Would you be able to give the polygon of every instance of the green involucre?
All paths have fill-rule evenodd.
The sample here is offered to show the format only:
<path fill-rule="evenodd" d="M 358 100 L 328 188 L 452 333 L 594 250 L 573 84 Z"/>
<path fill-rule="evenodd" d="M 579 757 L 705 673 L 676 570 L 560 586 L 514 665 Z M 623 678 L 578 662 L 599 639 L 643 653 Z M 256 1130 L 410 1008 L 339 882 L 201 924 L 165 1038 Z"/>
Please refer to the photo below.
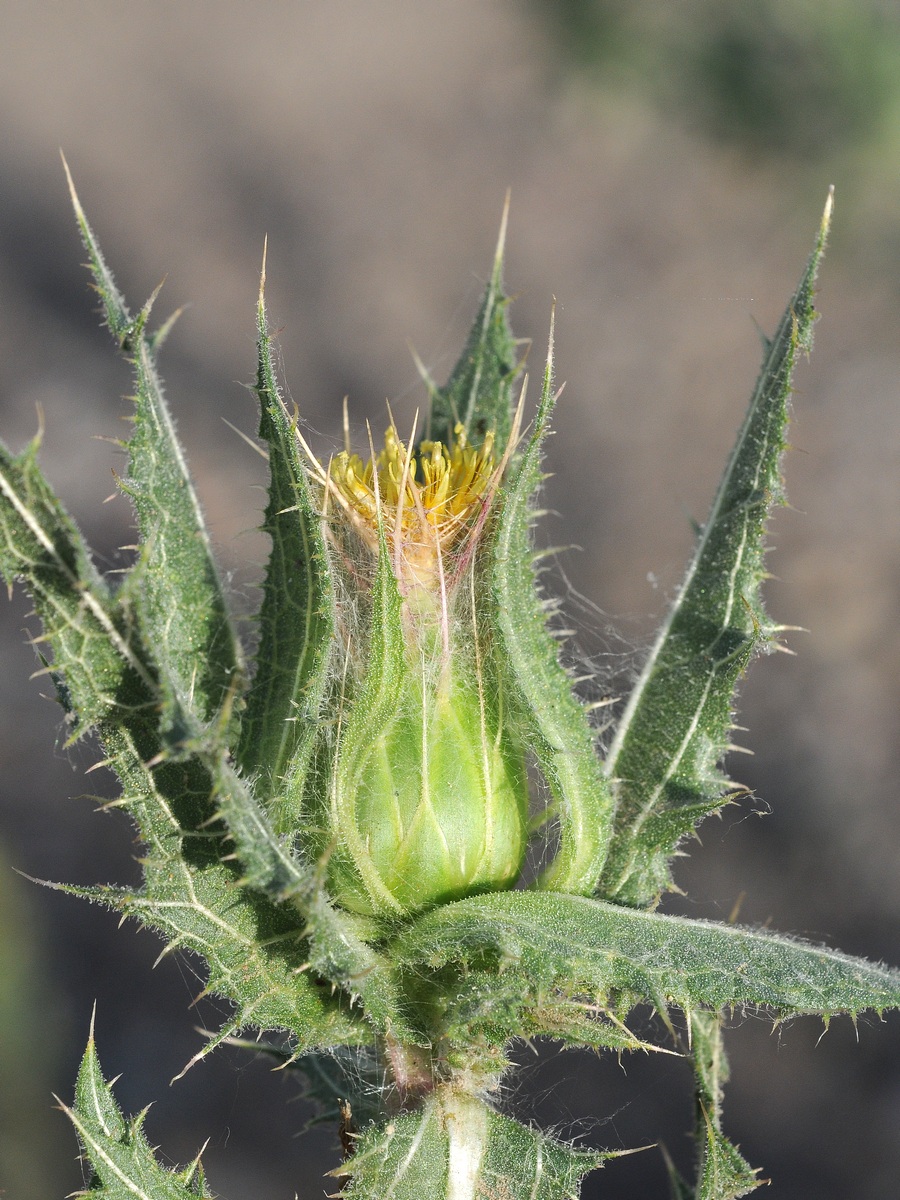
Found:
<path fill-rule="evenodd" d="M 332 837 L 338 841 L 330 860 L 329 882 L 337 902 L 364 914 L 410 913 L 486 890 L 505 889 L 516 883 L 525 854 L 528 792 L 524 758 L 485 691 L 476 663 L 466 654 L 460 659 L 451 652 L 450 661 L 407 665 L 391 712 L 375 736 L 368 722 L 350 722 L 347 745 L 340 750 L 331 803 Z M 368 705 L 365 694 L 358 703 Z"/>

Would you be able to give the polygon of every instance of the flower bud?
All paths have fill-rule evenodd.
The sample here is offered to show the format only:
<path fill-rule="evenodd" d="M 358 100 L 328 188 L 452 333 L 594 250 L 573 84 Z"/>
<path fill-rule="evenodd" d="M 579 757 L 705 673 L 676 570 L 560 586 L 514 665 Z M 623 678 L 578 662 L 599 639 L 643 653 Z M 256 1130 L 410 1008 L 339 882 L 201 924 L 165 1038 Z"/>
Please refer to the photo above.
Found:
<path fill-rule="evenodd" d="M 452 666 L 436 681 L 428 667 L 410 671 L 385 730 L 359 755 L 353 747 L 356 782 L 352 796 L 338 796 L 332 810 L 354 827 L 333 829 L 337 842 L 330 866 L 331 891 L 339 902 L 355 911 L 377 914 L 384 911 L 411 912 L 477 892 L 511 887 L 518 877 L 524 855 L 527 808 L 527 783 L 519 749 L 499 729 L 496 715 L 487 711 L 472 661 Z"/>
<path fill-rule="evenodd" d="M 339 623 L 345 664 L 327 746 L 319 755 L 329 782 L 322 789 L 321 853 L 327 856 L 330 891 L 339 903 L 359 913 L 376 916 L 403 915 L 478 892 L 513 887 L 525 855 L 528 797 L 523 748 L 510 728 L 485 622 L 479 620 L 477 545 L 503 470 L 494 463 L 492 434 L 477 448 L 470 446 L 460 425 L 449 446 L 437 441 L 403 444 L 392 425 L 385 436 L 384 449 L 365 463 L 347 451 L 316 470 L 326 498 L 335 562 L 343 564 L 343 614 Z"/>

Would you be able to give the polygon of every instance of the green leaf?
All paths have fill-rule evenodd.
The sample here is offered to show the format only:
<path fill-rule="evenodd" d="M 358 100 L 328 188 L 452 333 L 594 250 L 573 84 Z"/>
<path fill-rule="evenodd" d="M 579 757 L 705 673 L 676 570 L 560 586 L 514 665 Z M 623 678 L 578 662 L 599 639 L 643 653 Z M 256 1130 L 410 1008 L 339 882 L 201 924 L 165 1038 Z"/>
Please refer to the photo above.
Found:
<path fill-rule="evenodd" d="M 460 972 L 458 963 L 452 962 L 442 969 L 423 975 L 418 964 L 410 969 L 405 981 L 407 990 L 414 995 L 418 1012 L 426 1013 L 435 1042 L 445 1038 L 448 1044 L 487 1054 L 502 1054 L 511 1039 L 545 1037 L 566 1045 L 623 1051 L 655 1051 L 659 1049 L 632 1033 L 618 1014 L 618 1006 L 593 997 L 586 1003 L 583 991 L 568 988 L 564 981 L 525 977 L 525 973 L 515 969 L 478 968 L 478 953 Z"/>
<path fill-rule="evenodd" d="M 162 931 L 172 943 L 201 954 L 211 970 L 207 988 L 234 1001 L 239 1008 L 232 1029 L 247 1024 L 290 1030 L 299 1042 L 318 1045 L 361 1040 L 365 1034 L 303 971 L 309 953 L 294 908 L 276 909 L 269 900 L 241 892 L 237 864 L 221 864 L 223 830 L 209 826 L 215 812 L 215 779 L 199 760 L 167 761 L 158 730 L 158 695 L 134 627 L 127 621 L 127 606 L 115 605 L 91 564 L 85 545 L 36 466 L 36 442 L 17 459 L 0 447 L 0 567 L 8 578 L 24 576 L 44 625 L 43 639 L 54 648 L 53 672 L 61 702 L 78 720 L 75 733 L 98 725 L 108 760 L 122 782 L 125 796 L 116 803 L 133 813 L 146 846 L 144 891 L 134 894 L 105 888 L 88 893 Z"/>
<path fill-rule="evenodd" d="M 239 887 L 239 866 L 221 864 L 223 830 L 209 825 L 215 815 L 216 779 L 197 757 L 176 762 L 167 757 L 158 730 L 158 692 L 126 605 L 114 604 L 92 566 L 85 545 L 36 466 L 36 441 L 17 459 L 0 447 L 0 567 L 8 578 L 25 577 L 54 653 L 53 671 L 60 700 L 79 719 L 76 734 L 96 724 L 109 760 L 123 784 L 124 796 L 118 803 L 134 815 L 146 846 L 144 890 L 137 894 L 104 888 L 82 892 L 138 918 L 167 935 L 171 945 L 198 952 L 209 966 L 208 989 L 235 1001 L 237 1012 L 226 1033 L 248 1024 L 289 1030 L 300 1044 L 327 1046 L 369 1037 L 364 1023 L 351 1019 L 304 970 L 310 951 L 293 906 L 278 908 L 263 896 L 254 896 Z M 191 729 L 186 717 L 180 722 L 185 735 Z"/>
<path fill-rule="evenodd" d="M 382 1029 L 393 1022 L 405 1032 L 376 955 L 355 933 L 350 920 L 335 911 L 311 871 L 301 869 L 275 837 L 228 761 L 223 722 L 204 730 L 167 672 L 160 683 L 142 635 L 153 638 L 152 620 L 146 620 L 146 591 L 156 567 L 148 547 L 115 599 L 93 568 L 86 545 L 36 466 L 37 439 L 18 459 L 0 446 L 0 568 L 8 579 L 25 578 L 54 654 L 52 672 L 58 695 L 79 734 L 96 725 L 111 765 L 123 783 L 124 797 L 116 803 L 134 815 L 146 847 L 144 890 L 84 889 L 80 892 L 137 917 L 170 938 L 170 945 L 198 952 L 210 968 L 207 988 L 235 1002 L 237 1014 L 215 1041 L 246 1025 L 288 1030 L 301 1046 L 331 1046 L 372 1036 L 361 1016 L 350 1016 L 316 979 L 316 968 L 345 992 L 344 1008 L 357 993 L 372 997 L 368 1013 Z M 215 818 L 226 811 L 246 861 L 222 863 L 225 828 Z M 250 886 L 269 893 L 258 896 L 242 887 L 242 869 Z M 117 292 L 104 294 L 114 308 Z M 293 903 L 278 904 L 291 891 Z"/>
<path fill-rule="evenodd" d="M 721 1014 L 695 1008 L 688 1013 L 691 1036 L 691 1055 L 695 1070 L 697 1121 L 696 1137 L 699 1155 L 699 1164 L 696 1200 L 736 1200 L 759 1187 L 758 1170 L 750 1167 L 733 1144 L 724 1135 L 721 1128 L 722 1090 L 728 1076 L 728 1068 L 722 1041 Z"/>
<path fill-rule="evenodd" d="M 133 503 L 141 538 L 141 586 L 136 598 L 148 643 L 182 701 L 203 719 L 210 719 L 237 685 L 241 674 L 240 650 L 227 611 L 206 528 L 156 369 L 154 346 L 144 332 L 154 297 L 135 318 L 130 314 L 101 253 L 76 194 L 66 166 L 72 201 L 98 292 L 102 299 L 109 328 L 134 370 L 136 383 L 134 431 L 129 443 L 129 477 L 121 485 Z"/>
<path fill-rule="evenodd" d="M 505 449 L 512 426 L 512 384 L 518 370 L 516 347 L 506 316 L 508 301 L 503 292 L 502 281 L 503 255 L 508 213 L 507 197 L 490 281 L 463 352 L 444 387 L 432 388 L 430 416 L 424 438 L 450 443 L 455 441 L 455 425 L 461 424 L 470 443 L 481 446 L 488 432 L 494 431 L 497 446 Z"/>
<path fill-rule="evenodd" d="M 285 412 L 274 368 L 264 301 L 265 272 L 263 268 L 258 305 L 258 368 L 256 390 L 260 406 L 260 437 L 269 445 L 270 485 L 263 529 L 271 536 L 272 546 L 263 589 L 256 671 L 242 720 L 237 759 L 243 772 L 254 777 L 256 793 L 267 806 L 277 833 L 291 833 L 300 825 L 303 787 L 319 723 L 320 709 L 326 684 L 335 622 L 331 572 L 319 515 L 314 507 L 294 425 Z"/>
<path fill-rule="evenodd" d="M 220 751 L 201 748 L 196 750 L 212 781 L 212 798 L 229 831 L 242 869 L 241 886 L 260 891 L 279 905 L 288 900 L 304 918 L 303 934 L 308 941 L 307 958 L 315 974 L 342 989 L 350 1000 L 362 999 L 365 1013 L 374 1028 L 413 1042 L 417 1036 L 406 1022 L 393 979 L 383 958 L 360 937 L 354 917 L 333 905 L 324 886 L 320 872 L 298 862 L 287 847 L 274 834 L 263 811 Z"/>
<path fill-rule="evenodd" d="M 570 1148 L 493 1111 L 479 1099 L 443 1086 L 415 1113 L 366 1128 L 356 1141 L 354 1153 L 335 1174 L 351 1177 L 349 1185 L 339 1194 L 351 1200 L 462 1200 L 498 1200 L 502 1197 L 527 1197 L 531 1200 L 577 1200 L 580 1182 L 588 1172 L 600 1166 L 609 1155 Z"/>
<path fill-rule="evenodd" d="M 705 1132 L 705 1141 L 701 1176 L 696 1194 L 698 1200 L 736 1200 L 754 1191 L 766 1181 L 758 1179 L 758 1169 L 751 1168 L 735 1146 L 714 1126 L 708 1125 Z"/>
<path fill-rule="evenodd" d="M 541 448 L 555 401 L 552 382 L 552 331 L 535 428 L 508 483 L 502 486 L 496 527 L 490 532 L 490 601 L 484 617 L 497 632 L 499 645 L 493 661 L 509 692 L 518 699 L 525 742 L 531 747 L 554 798 L 559 825 L 559 847 L 555 858 L 540 880 L 540 887 L 583 894 L 593 893 L 601 872 L 612 829 L 612 793 L 594 748 L 594 736 L 584 708 L 572 691 L 572 682 L 559 660 L 559 646 L 548 629 L 545 609 L 537 589 L 531 533 L 533 498 L 542 481 Z"/>
<path fill-rule="evenodd" d="M 59 1104 L 76 1129 L 86 1159 L 93 1171 L 86 1193 L 96 1200 L 211 1200 L 213 1194 L 208 1190 L 199 1157 L 182 1171 L 165 1170 L 158 1162 L 142 1128 L 148 1109 L 128 1120 L 123 1116 L 101 1072 L 92 1033 L 78 1075 L 74 1107 Z"/>
<path fill-rule="evenodd" d="M 792 374 L 799 353 L 811 349 L 814 316 L 813 296 L 816 273 L 824 251 L 832 208 L 829 197 L 812 257 L 771 341 L 766 341 L 762 369 L 748 411 L 681 590 L 628 701 L 607 758 L 606 772 L 615 785 L 617 800 L 615 834 L 599 890 L 604 897 L 639 906 L 650 904 L 670 882 L 668 862 L 683 831 L 651 822 L 661 813 L 686 806 L 712 808 L 728 787 L 717 766 L 728 748 L 733 690 L 755 649 L 770 646 L 776 630 L 765 617 L 760 596 L 766 523 L 771 506 L 782 497 L 778 465 L 783 449 Z"/>
<path fill-rule="evenodd" d="M 155 702 L 155 683 L 131 642 L 131 630 L 94 568 L 82 537 L 44 478 L 36 462 L 39 437 L 19 456 L 14 456 L 0 443 L 0 571 L 11 585 L 14 579 L 23 579 L 44 627 L 40 640 L 52 646 L 54 657 L 51 673 L 72 726 L 72 738 L 78 737 L 100 721 L 128 715 Z"/>
<path fill-rule="evenodd" d="M 162 933 L 168 943 L 166 951 L 185 950 L 199 954 L 209 971 L 203 990 L 234 1002 L 235 1014 L 196 1057 L 201 1059 L 226 1037 L 245 1027 L 288 1031 L 299 1049 L 358 1043 L 372 1038 L 368 1025 L 310 971 L 310 946 L 295 907 L 277 903 L 241 884 L 241 866 L 233 857 L 223 862 L 224 828 L 216 822 L 217 784 L 197 757 L 178 760 L 161 758 L 153 731 L 121 727 L 100 728 L 105 751 L 122 783 L 123 797 L 116 803 L 134 816 L 146 849 L 142 858 L 144 881 L 140 892 L 109 887 L 60 889 L 104 904 Z"/>
<path fill-rule="evenodd" d="M 900 1005 L 900 972 L 780 935 L 621 907 L 590 898 L 522 891 L 472 897 L 423 915 L 389 945 L 393 960 L 410 968 L 438 970 L 450 962 L 475 965 L 521 979 L 524 987 L 559 987 L 569 994 L 605 998 L 620 992 L 632 1002 L 647 1000 L 662 1011 L 669 1003 L 682 1007 L 766 1006 L 779 1015 L 856 1013 L 869 1008 L 879 1012 Z"/>

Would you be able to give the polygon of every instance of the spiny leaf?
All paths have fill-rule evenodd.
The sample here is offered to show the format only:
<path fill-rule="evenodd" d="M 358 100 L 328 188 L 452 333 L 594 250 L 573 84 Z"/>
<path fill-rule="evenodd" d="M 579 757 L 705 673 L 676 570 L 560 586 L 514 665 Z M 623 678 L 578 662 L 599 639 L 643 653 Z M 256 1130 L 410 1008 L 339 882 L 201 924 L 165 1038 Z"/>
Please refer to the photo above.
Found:
<path fill-rule="evenodd" d="M 445 1087 L 439 1089 L 418 1112 L 366 1128 L 355 1142 L 355 1152 L 335 1175 L 349 1175 L 350 1183 L 340 1194 L 351 1200 L 448 1200 L 493 1200 L 526 1196 L 533 1200 L 577 1200 L 581 1179 L 610 1156 L 602 1153 L 574 1150 L 493 1111 L 479 1099 Z"/>
<path fill-rule="evenodd" d="M 728 1076 L 728 1068 L 722 1041 L 721 1014 L 695 1008 L 688 1013 L 691 1036 L 691 1053 L 695 1075 L 697 1120 L 696 1137 L 699 1159 L 696 1200 L 736 1200 L 759 1187 L 758 1171 L 750 1167 L 733 1144 L 723 1134 L 721 1127 L 722 1091 Z"/>
<path fill-rule="evenodd" d="M 512 697 L 518 697 L 526 740 L 531 747 L 553 794 L 559 822 L 559 850 L 539 884 L 549 889 L 586 894 L 594 891 L 603 865 L 612 826 L 612 794 L 594 749 L 594 736 L 583 707 L 573 693 L 571 681 L 559 661 L 559 646 L 548 630 L 536 587 L 530 529 L 534 494 L 542 482 L 541 449 L 555 400 L 552 384 L 552 332 L 535 428 L 509 482 L 502 489 L 496 526 L 490 533 L 490 612 L 483 614 L 499 634 L 499 652 L 495 655 L 496 667 Z"/>
<path fill-rule="evenodd" d="M 420 1011 L 428 1012 L 435 1040 L 446 1039 L 449 1044 L 502 1051 L 511 1039 L 545 1037 L 568 1045 L 621 1051 L 649 1051 L 658 1049 L 633 1034 L 615 1011 L 616 1006 L 585 1001 L 584 991 L 577 986 L 570 987 L 565 979 L 526 978 L 521 970 L 480 969 L 468 962 L 462 972 L 454 961 L 445 968 L 423 976 L 419 967 L 412 968 L 406 981 Z"/>
<path fill-rule="evenodd" d="M 426 426 L 425 437 L 448 444 L 455 439 L 454 429 L 457 423 L 463 425 L 469 443 L 481 446 L 487 433 L 494 431 L 497 446 L 505 447 L 511 430 L 511 389 L 518 367 L 516 348 L 506 317 L 507 299 L 503 293 L 502 282 L 503 256 L 509 201 L 507 197 L 490 281 L 464 350 L 445 386 L 432 389 L 430 418 Z"/>
<path fill-rule="evenodd" d="M 670 882 L 668 862 L 677 844 L 678 833 L 649 823 L 670 808 L 706 806 L 722 796 L 727 784 L 716 766 L 728 748 L 733 690 L 754 651 L 769 642 L 773 633 L 760 599 L 766 522 L 772 504 L 781 498 L 779 463 L 784 441 L 792 374 L 799 352 L 810 350 L 814 317 L 813 292 L 816 273 L 824 251 L 831 213 L 830 196 L 811 258 L 773 339 L 766 343 L 762 369 L 748 411 L 681 590 L 649 656 L 620 721 L 605 767 L 615 785 L 617 801 L 615 833 L 599 890 L 604 897 L 639 906 L 651 903 Z"/>
<path fill-rule="evenodd" d="M 303 970 L 309 956 L 294 909 L 278 910 L 264 897 L 251 897 L 238 887 L 238 867 L 221 864 L 223 830 L 213 830 L 215 781 L 201 762 L 166 760 L 158 730 L 158 693 L 126 605 L 114 604 L 94 570 L 79 534 L 39 472 L 34 443 L 18 460 L 0 448 L 0 524 L 4 537 L 0 547 L 0 566 L 9 577 L 25 576 L 45 627 L 44 637 L 52 646 L 60 700 L 80 718 L 79 731 L 97 724 L 110 764 L 117 772 L 126 792 L 120 804 L 132 811 L 147 847 L 144 890 L 137 894 L 101 889 L 90 894 L 162 931 L 174 944 L 201 954 L 210 968 L 208 988 L 237 1003 L 236 1028 L 248 1024 L 291 1030 L 300 1043 L 323 1045 L 362 1040 L 364 1033 Z"/>
<path fill-rule="evenodd" d="M 705 1134 L 705 1144 L 701 1175 L 696 1195 L 698 1200 L 736 1200 L 756 1190 L 764 1182 L 758 1178 L 758 1169 L 751 1168 L 735 1146 L 714 1126 L 708 1124 Z"/>
<path fill-rule="evenodd" d="M 289 900 L 303 918 L 309 962 L 315 974 L 343 989 L 348 998 L 361 997 L 366 1015 L 374 1028 L 411 1041 L 417 1037 L 407 1023 L 385 960 L 359 936 L 353 917 L 333 906 L 318 872 L 295 859 L 289 849 L 275 836 L 263 811 L 220 751 L 203 749 L 202 744 L 196 750 L 212 781 L 212 796 L 232 838 L 243 873 L 241 883 L 246 888 L 261 891 L 279 905 Z"/>
<path fill-rule="evenodd" d="M 126 791 L 120 805 L 131 812 L 148 847 L 144 890 L 136 895 L 109 889 L 91 894 L 163 931 L 175 943 L 202 954 L 210 969 L 208 988 L 236 1002 L 239 1011 L 227 1032 L 248 1024 L 289 1029 L 301 1044 L 326 1046 L 363 1039 L 365 1026 L 346 1016 L 305 968 L 325 967 L 330 983 L 372 994 L 371 1016 L 385 1025 L 392 1015 L 383 1011 L 391 992 L 378 977 L 376 956 L 345 925 L 307 873 L 302 874 L 273 837 L 267 846 L 282 873 L 275 881 L 270 860 L 266 861 L 268 891 L 278 897 L 293 887 L 295 904 L 277 909 L 269 899 L 240 892 L 241 870 L 258 871 L 258 861 L 222 867 L 224 829 L 213 827 L 217 806 L 228 807 L 235 823 L 255 808 L 227 761 L 221 728 L 198 736 L 199 724 L 168 672 L 158 676 L 141 632 L 152 641 L 152 621 L 143 622 L 146 589 L 156 567 L 147 548 L 115 600 L 94 571 L 86 546 L 36 466 L 37 441 L 17 459 L 0 447 L 0 567 L 9 578 L 25 577 L 55 656 L 53 670 L 60 700 L 78 722 L 77 733 L 96 724 L 109 758 Z M 259 948 L 254 940 L 262 928 L 272 944 Z M 294 905 L 300 906 L 307 925 L 304 936 Z M 199 743 L 201 754 L 187 744 Z"/>
<path fill-rule="evenodd" d="M 204 1054 L 224 1037 L 244 1027 L 287 1030 L 301 1048 L 362 1042 L 372 1035 L 366 1025 L 310 973 L 310 948 L 297 912 L 241 885 L 241 864 L 222 861 L 224 829 L 216 824 L 216 782 L 199 759 L 157 761 L 153 751 L 158 745 L 152 733 L 123 727 L 100 728 L 105 750 L 123 785 L 122 805 L 136 819 L 145 847 L 143 888 L 137 892 L 113 888 L 70 889 L 137 919 L 165 935 L 171 949 L 184 949 L 199 954 L 209 970 L 204 991 L 225 997 L 236 1005 L 234 1016 Z"/>
<path fill-rule="evenodd" d="M 78 1074 L 74 1107 L 61 1106 L 77 1131 L 85 1158 L 93 1171 L 86 1193 L 96 1200 L 211 1200 L 213 1194 L 208 1189 L 199 1158 L 181 1171 L 166 1170 L 158 1162 L 142 1128 L 146 1110 L 134 1118 L 126 1119 L 118 1108 L 110 1087 L 103 1078 L 92 1035 Z"/>
<path fill-rule="evenodd" d="M 695 1071 L 698 1103 L 716 1129 L 720 1129 L 723 1092 L 724 1085 L 730 1075 L 722 1039 L 722 1018 L 720 1013 L 703 1009 L 693 1009 L 688 1012 L 691 1052 Z"/>
<path fill-rule="evenodd" d="M 334 634 L 334 602 L 330 567 L 321 528 L 321 516 L 314 508 L 295 430 L 284 409 L 274 368 L 264 301 L 265 267 L 258 300 L 258 367 L 256 389 L 260 406 L 260 436 L 269 446 L 270 485 L 263 529 L 271 536 L 272 544 L 263 590 L 256 669 L 242 721 L 237 760 L 243 772 L 255 778 L 256 791 L 269 810 L 276 832 L 291 833 L 299 826 L 303 786 L 316 734 Z"/>
<path fill-rule="evenodd" d="M 37 464 L 38 438 L 17 458 L 0 443 L 0 570 L 9 582 L 20 577 L 31 594 L 43 626 L 42 639 L 54 649 L 53 674 L 59 696 L 73 723 L 73 737 L 84 733 L 99 721 L 128 715 L 154 702 L 155 685 L 147 668 L 133 648 L 127 621 L 97 574 L 80 534 L 45 480 Z"/>
<path fill-rule="evenodd" d="M 493 969 L 500 974 L 512 972 L 528 989 L 542 983 L 602 999 L 619 992 L 636 1000 L 648 1000 L 660 1009 L 671 1003 L 683 1008 L 751 1005 L 771 1008 L 779 1015 L 851 1013 L 900 1007 L 900 970 L 874 965 L 836 951 L 765 932 L 620 907 L 591 898 L 523 891 L 471 897 L 423 915 L 395 939 L 389 949 L 395 961 L 418 970 L 425 966 L 435 971 L 452 962 L 487 968 L 493 955 Z"/>
<path fill-rule="evenodd" d="M 203 719 L 211 719 L 241 674 L 240 651 L 228 615 L 206 528 L 157 373 L 153 348 L 145 332 L 153 297 L 137 317 L 132 318 L 106 264 L 79 201 L 66 166 L 73 204 L 97 289 L 103 301 L 108 325 L 123 353 L 133 366 L 136 385 L 134 431 L 129 443 L 129 474 L 122 486 L 134 505 L 141 537 L 141 555 L 146 566 L 137 598 L 148 641 L 180 697 Z"/>

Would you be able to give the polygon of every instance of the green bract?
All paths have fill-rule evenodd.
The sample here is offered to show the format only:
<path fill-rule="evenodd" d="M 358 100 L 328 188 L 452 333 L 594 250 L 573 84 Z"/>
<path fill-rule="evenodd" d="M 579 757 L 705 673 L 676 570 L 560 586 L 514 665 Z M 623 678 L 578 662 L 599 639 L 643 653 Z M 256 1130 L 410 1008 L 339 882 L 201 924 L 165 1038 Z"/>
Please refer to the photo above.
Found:
<path fill-rule="evenodd" d="M 356 911 L 373 914 L 407 913 L 488 889 L 511 887 L 517 879 L 525 854 L 528 793 L 522 754 L 504 733 L 485 693 L 476 663 L 463 654 L 461 663 L 411 663 L 402 681 L 396 705 L 380 733 L 373 734 L 364 690 L 360 713 L 351 712 L 348 731 L 341 739 L 330 794 L 328 829 L 334 845 L 329 864 L 329 881 L 337 901 Z"/>
<path fill-rule="evenodd" d="M 673 1034 L 672 1008 L 685 1014 L 675 1046 L 693 1065 L 698 1153 L 693 1183 L 671 1174 L 679 1200 L 735 1200 L 760 1182 L 722 1130 L 722 1012 L 742 1006 L 764 1007 L 780 1018 L 900 1006 L 900 973 L 767 932 L 657 914 L 679 844 L 735 794 L 720 766 L 730 741 L 734 687 L 751 657 L 778 637 L 761 604 L 766 517 L 781 493 L 779 473 L 794 362 L 811 344 L 814 281 L 830 221 L 830 199 L 807 267 L 764 356 L 760 378 L 683 585 L 620 715 L 605 759 L 589 712 L 562 661 L 535 572 L 531 528 L 542 478 L 541 451 L 553 412 L 552 344 L 533 421 L 513 399 L 519 366 L 501 285 L 502 241 L 471 337 L 446 387 L 431 387 L 428 416 L 403 439 L 391 421 L 381 450 L 319 462 L 280 396 L 261 287 L 258 306 L 260 428 L 272 473 L 262 527 L 271 538 L 253 670 L 247 670 L 154 363 L 168 325 L 149 335 L 150 304 L 133 317 L 118 292 L 73 191 L 79 223 L 111 332 L 135 370 L 135 416 L 123 489 L 134 502 L 139 548 L 130 568 L 108 581 L 37 466 L 37 440 L 18 456 L 0 446 L 0 571 L 27 584 L 43 627 L 42 650 L 73 739 L 95 729 L 142 841 L 142 887 L 70 889 L 134 917 L 207 964 L 206 990 L 233 1002 L 232 1016 L 196 1057 L 243 1029 L 277 1031 L 275 1051 L 306 1072 L 315 1098 L 340 1110 L 345 1151 L 342 1194 L 355 1200 L 566 1200 L 609 1154 L 574 1149 L 497 1111 L 511 1041 L 538 1038 L 620 1052 L 651 1048 L 627 1027 L 632 1008 L 650 1005 Z M 158 1200 L 211 1194 L 198 1162 L 178 1172 L 160 1166 L 136 1120 L 120 1114 L 90 1040 L 71 1109 L 97 1200 Z M 538 830 L 535 860 L 547 864 L 531 885 L 522 879 L 528 829 Z M 529 815 L 526 777 L 535 776 L 543 809 Z"/>

